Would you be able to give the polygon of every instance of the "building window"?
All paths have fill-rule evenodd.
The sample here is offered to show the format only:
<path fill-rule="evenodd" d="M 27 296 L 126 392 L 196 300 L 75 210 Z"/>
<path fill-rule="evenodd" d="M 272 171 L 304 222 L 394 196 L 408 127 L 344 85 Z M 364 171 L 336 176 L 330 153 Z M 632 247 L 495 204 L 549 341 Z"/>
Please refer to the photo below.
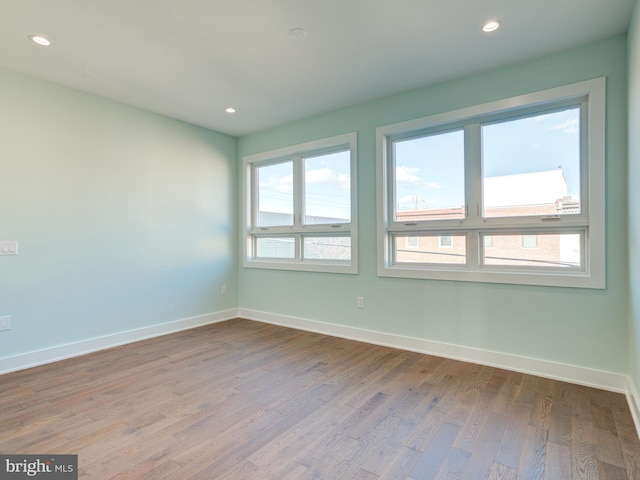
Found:
<path fill-rule="evenodd" d="M 453 237 L 450 235 L 442 235 L 438 237 L 438 247 L 441 248 L 452 248 L 453 246 Z"/>
<path fill-rule="evenodd" d="M 522 248 L 537 248 L 538 244 L 538 236 L 536 235 L 522 235 Z"/>
<path fill-rule="evenodd" d="M 483 244 L 485 248 L 488 248 L 493 247 L 493 237 L 490 235 L 483 235 Z"/>
<path fill-rule="evenodd" d="M 405 237 L 405 247 L 408 249 L 418 249 L 419 245 L 418 238 L 417 236 L 407 236 L 409 237 Z"/>
<path fill-rule="evenodd" d="M 604 150 L 605 134 L 605 80 L 601 78 L 403 123 L 378 128 L 378 274 L 383 276 L 597 288 L 605 288 Z M 421 254 L 403 251 L 399 239 L 419 237 Z M 443 248 L 451 248 L 450 256 L 436 255 Z"/>
<path fill-rule="evenodd" d="M 243 209 L 245 229 L 244 238 L 244 265 L 248 267 L 350 273 L 357 273 L 356 184 L 356 134 L 352 133 L 267 152 L 246 156 L 243 163 L 245 192 Z"/>

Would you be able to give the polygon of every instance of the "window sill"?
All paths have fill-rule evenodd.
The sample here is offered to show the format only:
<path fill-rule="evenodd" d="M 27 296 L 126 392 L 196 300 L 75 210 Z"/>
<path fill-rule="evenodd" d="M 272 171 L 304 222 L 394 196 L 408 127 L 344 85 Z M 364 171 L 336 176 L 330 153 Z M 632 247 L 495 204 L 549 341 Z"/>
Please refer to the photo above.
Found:
<path fill-rule="evenodd" d="M 471 270 L 463 266 L 459 267 L 425 267 L 399 266 L 394 266 L 378 268 L 378 277 L 385 277 L 453 281 L 526 285 L 598 289 L 606 289 L 606 281 L 603 275 L 595 275 L 580 271 L 572 272 L 549 272 L 490 270 L 486 269 L 480 270 Z"/>
<path fill-rule="evenodd" d="M 326 273 L 351 274 L 358 274 L 358 270 L 357 265 L 346 263 L 312 262 L 313 261 L 297 262 L 293 261 L 255 260 L 245 260 L 243 266 L 247 268 L 294 271 L 300 271 Z"/>

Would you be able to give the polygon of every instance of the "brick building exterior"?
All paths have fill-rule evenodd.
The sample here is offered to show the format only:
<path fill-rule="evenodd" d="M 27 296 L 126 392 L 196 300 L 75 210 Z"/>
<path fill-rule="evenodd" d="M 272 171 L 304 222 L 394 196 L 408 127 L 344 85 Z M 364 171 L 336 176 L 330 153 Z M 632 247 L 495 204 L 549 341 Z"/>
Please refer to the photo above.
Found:
<path fill-rule="evenodd" d="M 525 216 L 548 216 L 580 213 L 579 201 L 568 194 L 566 181 L 561 168 L 556 170 L 485 178 L 484 191 L 485 206 L 483 216 L 487 218 Z M 484 261 L 486 265 L 561 267 L 571 268 L 580 265 L 580 234 L 550 234 L 532 235 L 483 235 Z M 395 262 L 402 263 L 464 264 L 466 256 L 466 236 L 462 234 L 439 236 L 399 236 L 395 238 Z M 396 222 L 407 222 L 452 219 L 464 219 L 464 206 L 449 208 L 404 210 L 396 213 Z"/>

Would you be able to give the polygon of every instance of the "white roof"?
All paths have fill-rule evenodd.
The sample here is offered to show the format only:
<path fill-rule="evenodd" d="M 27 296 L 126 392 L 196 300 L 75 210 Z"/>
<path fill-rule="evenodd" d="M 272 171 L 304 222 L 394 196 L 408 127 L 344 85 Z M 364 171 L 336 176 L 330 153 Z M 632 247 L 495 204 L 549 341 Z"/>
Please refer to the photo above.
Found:
<path fill-rule="evenodd" d="M 568 187 L 561 168 L 555 170 L 489 177 L 484 178 L 484 203 L 486 207 L 493 207 L 519 205 L 530 205 L 553 204 L 559 199 L 568 196 Z"/>

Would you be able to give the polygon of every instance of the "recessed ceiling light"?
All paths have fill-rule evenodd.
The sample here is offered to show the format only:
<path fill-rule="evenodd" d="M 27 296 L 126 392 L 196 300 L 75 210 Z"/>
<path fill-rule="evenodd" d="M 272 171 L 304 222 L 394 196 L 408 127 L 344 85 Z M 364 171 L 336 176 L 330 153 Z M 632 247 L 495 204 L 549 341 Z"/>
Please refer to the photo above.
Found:
<path fill-rule="evenodd" d="M 289 31 L 289 33 L 290 37 L 297 40 L 306 38 L 308 34 L 309 33 L 305 30 L 301 28 L 294 28 Z"/>
<path fill-rule="evenodd" d="M 229 114 L 236 113 L 236 109 L 233 107 L 227 107 L 225 110 L 226 113 L 231 113 Z"/>
<path fill-rule="evenodd" d="M 30 35 L 29 38 L 35 43 L 42 46 L 49 46 L 51 43 L 48 39 L 40 35 Z"/>
<path fill-rule="evenodd" d="M 483 28 L 481 29 L 485 32 L 492 32 L 496 30 L 500 27 L 500 22 L 496 20 L 492 20 L 484 24 Z"/>
<path fill-rule="evenodd" d="M 87 68 L 83 66 L 80 66 L 72 69 L 73 73 L 82 77 L 91 77 L 95 74 L 92 71 Z"/>

